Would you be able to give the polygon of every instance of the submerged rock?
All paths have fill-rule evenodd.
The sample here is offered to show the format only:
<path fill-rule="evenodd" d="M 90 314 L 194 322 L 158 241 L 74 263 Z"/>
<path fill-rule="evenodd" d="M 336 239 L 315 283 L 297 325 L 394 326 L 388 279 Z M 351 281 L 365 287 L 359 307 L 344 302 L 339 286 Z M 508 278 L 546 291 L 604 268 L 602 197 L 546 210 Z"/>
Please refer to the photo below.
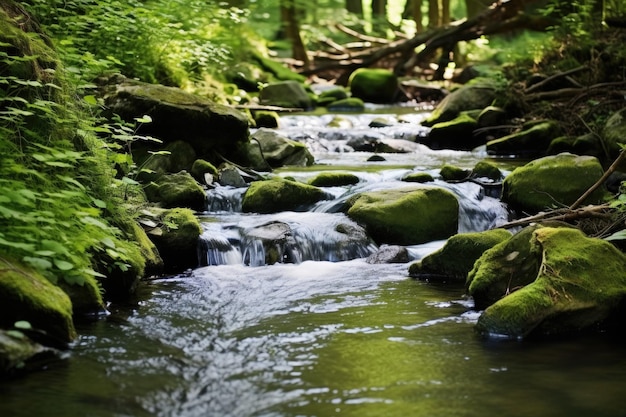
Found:
<path fill-rule="evenodd" d="M 540 158 L 514 170 L 504 179 L 503 186 L 502 200 L 511 208 L 520 212 L 535 213 L 554 206 L 569 206 L 587 191 L 603 174 L 602 166 L 596 158 L 589 156 L 578 156 L 565 153 L 559 155 Z M 606 195 L 606 188 L 602 185 L 585 202 L 586 204 L 597 203 L 601 202 Z"/>
<path fill-rule="evenodd" d="M 424 186 L 417 188 L 409 188 L 368 192 L 360 193 L 347 201 L 347 215 L 365 227 L 367 231 L 378 244 L 384 243 L 402 245 L 418 244 L 446 238 L 456 233 L 458 228 L 459 203 L 453 193 L 441 188 Z"/>
<path fill-rule="evenodd" d="M 493 229 L 482 232 L 457 234 L 449 238 L 445 245 L 440 249 L 409 266 L 409 276 L 420 279 L 431 280 L 456 281 L 465 283 L 468 274 L 472 269 L 476 260 L 481 257 L 486 250 L 510 238 L 512 233 L 503 229 Z"/>
<path fill-rule="evenodd" d="M 344 186 L 357 184 L 360 180 L 358 176 L 352 173 L 346 172 L 327 172 L 322 172 L 310 179 L 308 183 L 311 185 L 319 187 L 325 187 Z"/>
<path fill-rule="evenodd" d="M 407 248 L 403 246 L 395 245 L 382 245 L 378 250 L 367 258 L 365 262 L 372 264 L 404 263 L 409 262 L 409 254 Z"/>
<path fill-rule="evenodd" d="M 579 230 L 571 228 L 540 227 L 520 236 L 518 245 L 527 246 L 526 252 L 515 251 L 508 242 L 498 245 L 485 253 L 477 262 L 468 279 L 470 296 L 478 297 L 477 308 L 486 308 L 475 325 L 480 333 L 519 339 L 537 335 L 554 335 L 574 333 L 595 328 L 612 321 L 621 322 L 626 299 L 626 256 L 607 241 L 587 237 Z M 525 243 L 522 238 L 529 238 Z"/>

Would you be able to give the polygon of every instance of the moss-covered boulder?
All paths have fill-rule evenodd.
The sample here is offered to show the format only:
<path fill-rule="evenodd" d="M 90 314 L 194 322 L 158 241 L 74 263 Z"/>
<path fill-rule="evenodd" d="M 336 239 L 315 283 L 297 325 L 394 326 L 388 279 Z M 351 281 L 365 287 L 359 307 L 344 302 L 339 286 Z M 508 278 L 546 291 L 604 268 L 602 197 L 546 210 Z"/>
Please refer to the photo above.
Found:
<path fill-rule="evenodd" d="M 330 198 L 322 189 L 310 185 L 284 179 L 276 178 L 270 180 L 256 181 L 251 184 L 244 195 L 242 203 L 242 210 L 245 212 L 268 213 L 273 213 L 283 211 L 301 211 L 305 210 L 315 203 L 322 200 Z"/>
<path fill-rule="evenodd" d="M 363 112 L 365 109 L 365 104 L 363 100 L 357 97 L 351 97 L 335 101 L 327 105 L 327 110 L 334 112 Z"/>
<path fill-rule="evenodd" d="M 178 140 L 167 144 L 163 148 L 157 149 L 151 149 L 145 146 L 137 146 L 133 153 L 133 160 L 141 169 L 136 178 L 144 184 L 154 181 L 165 174 L 172 173 L 177 173 L 181 171 L 190 171 L 197 156 L 196 152 L 188 142 Z"/>
<path fill-rule="evenodd" d="M 194 268 L 198 266 L 198 258 L 197 251 L 199 239 L 203 229 L 193 211 L 183 208 L 173 208 L 175 209 L 166 210 L 159 214 L 160 221 L 163 225 L 159 234 L 151 234 L 150 237 L 156 246 L 161 257 L 164 263 L 164 272 L 180 272 L 190 268 Z"/>
<path fill-rule="evenodd" d="M 431 127 L 438 123 L 450 121 L 454 119 L 464 111 L 475 110 L 481 110 L 493 103 L 498 91 L 494 83 L 484 80 L 484 82 L 469 84 L 458 89 L 446 96 L 437 106 L 430 116 L 422 122 L 422 125 Z"/>
<path fill-rule="evenodd" d="M 312 178 L 307 182 L 311 185 L 319 187 L 326 187 L 345 186 L 357 184 L 360 180 L 358 176 L 354 174 L 347 172 L 337 171 L 339 172 L 331 171 L 327 171 L 325 172 L 321 172 Z"/>
<path fill-rule="evenodd" d="M 146 196 L 150 202 L 161 204 L 164 208 L 183 207 L 198 211 L 204 211 L 206 208 L 206 192 L 194 179 L 189 173 L 183 171 L 173 174 L 167 174 L 162 176 L 146 187 Z"/>
<path fill-rule="evenodd" d="M 347 203 L 347 213 L 349 217 L 365 227 L 372 238 L 379 244 L 413 245 L 446 238 L 457 232 L 459 204 L 455 196 L 450 192 L 441 188 L 422 185 L 418 187 L 393 190 L 386 190 L 361 193 L 351 198 Z"/>
<path fill-rule="evenodd" d="M 534 122 L 526 125 L 518 132 L 487 142 L 486 146 L 488 154 L 493 155 L 501 155 L 508 156 L 512 155 L 519 156 L 529 156 L 546 155 L 552 141 L 561 135 L 559 125 L 553 121 L 544 121 L 542 122 Z"/>
<path fill-rule="evenodd" d="M 477 126 L 477 121 L 467 113 L 463 112 L 450 121 L 440 122 L 433 125 L 427 136 L 420 141 L 420 142 L 432 149 L 471 150 L 484 143 L 484 141 L 473 133 Z"/>
<path fill-rule="evenodd" d="M 214 165 L 207 161 L 203 159 L 198 159 L 193 162 L 190 173 L 199 183 L 204 184 L 210 184 L 217 178 L 218 174 L 218 170 Z"/>
<path fill-rule="evenodd" d="M 554 156 L 549 156 L 537 159 L 512 171 L 504 180 L 503 185 L 502 199 L 510 208 L 522 212 L 533 213 L 556 206 L 570 206 L 603 175 L 602 167 L 596 158 L 589 156 L 580 156 L 564 153 Z M 585 204 L 601 203 L 606 195 L 606 187 L 600 187 L 586 199 Z"/>
<path fill-rule="evenodd" d="M 501 171 L 496 164 L 488 161 L 478 161 L 473 168 L 470 175 L 472 178 L 476 178 L 485 179 L 493 181 L 498 181 L 502 180 L 503 176 Z"/>
<path fill-rule="evenodd" d="M 17 262 L 0 258 L 0 317 L 0 328 L 12 328 L 16 321 L 27 321 L 33 328 L 45 332 L 49 337 L 62 343 L 70 342 L 76 337 L 76 333 L 72 318 L 73 313 L 71 300 L 67 294 L 60 288 L 51 283 L 37 272 Z"/>
<path fill-rule="evenodd" d="M 554 155 L 565 152 L 580 155 L 586 155 L 593 156 L 602 161 L 607 157 L 603 148 L 603 144 L 597 134 L 592 133 L 588 133 L 580 136 L 561 136 L 554 139 L 550 144 L 546 152 L 549 155 Z"/>
<path fill-rule="evenodd" d="M 621 109 L 610 116 L 607 121 L 602 131 L 603 142 L 605 143 L 611 160 L 614 160 L 618 156 L 621 149 L 626 143 L 626 109 Z M 621 171 L 626 171 L 626 163 L 622 162 L 618 168 Z"/>
<path fill-rule="evenodd" d="M 429 173 L 425 172 L 412 172 L 402 177 L 402 181 L 409 182 L 425 183 L 429 182 L 433 182 L 434 180 L 433 176 Z"/>
<path fill-rule="evenodd" d="M 280 124 L 280 118 L 277 112 L 274 111 L 262 110 L 252 112 L 253 118 L 257 128 L 278 128 Z"/>
<path fill-rule="evenodd" d="M 345 99 L 349 97 L 349 95 L 345 88 L 341 87 L 337 87 L 323 91 L 317 96 L 316 104 L 319 106 L 324 107 L 336 101 Z"/>
<path fill-rule="evenodd" d="M 443 247 L 409 266 L 409 275 L 418 279 L 454 281 L 465 283 L 468 274 L 472 269 L 476 260 L 482 256 L 485 251 L 513 236 L 509 231 L 502 229 L 493 229 L 482 232 L 457 234 L 449 238 Z"/>
<path fill-rule="evenodd" d="M 397 76 L 391 71 L 385 69 L 373 68 L 359 68 L 351 74 L 348 84 L 351 92 L 351 96 L 357 98 L 361 99 L 365 102 L 378 103 L 391 103 L 395 101 L 398 93 L 399 84 Z"/>
<path fill-rule="evenodd" d="M 294 108 L 308 110 L 313 107 L 313 101 L 305 89 L 302 83 L 295 81 L 290 80 L 286 81 L 282 81 L 269 84 L 262 89 L 259 94 L 259 102 L 264 105 L 277 106 L 287 108 Z"/>
<path fill-rule="evenodd" d="M 489 305 L 479 318 L 476 327 L 483 334 L 503 336 L 520 339 L 536 335 L 557 335 L 573 333 L 591 329 L 611 321 L 622 322 L 624 304 L 626 300 L 626 256 L 609 243 L 601 239 L 589 238 L 577 229 L 544 227 L 535 229 L 530 236 L 525 262 L 518 262 L 527 271 L 524 282 L 511 282 L 518 279 L 518 269 L 512 268 L 511 261 L 523 255 L 515 251 L 504 254 L 501 247 L 496 246 L 477 261 L 469 288 L 470 295 L 476 295 L 478 290 L 497 282 L 501 288 L 505 282 L 506 289 L 494 303 Z M 494 257 L 492 251 L 505 256 Z"/>
<path fill-rule="evenodd" d="M 266 163 L 271 167 L 279 167 L 288 165 L 297 166 L 308 166 L 313 164 L 314 158 L 305 144 L 287 138 L 280 135 L 275 131 L 268 129 L 260 129 L 252 135 L 253 142 L 256 142 L 260 148 L 263 157 Z"/>
<path fill-rule="evenodd" d="M 440 170 L 440 174 L 441 178 L 445 181 L 462 181 L 467 179 L 470 175 L 470 171 L 451 164 L 445 164 Z"/>
<path fill-rule="evenodd" d="M 229 155 L 235 143 L 248 141 L 248 117 L 237 109 L 216 103 L 202 97 L 188 93 L 178 88 L 149 84 L 119 76 L 115 76 L 102 81 L 101 93 L 110 112 L 118 115 L 130 123 L 135 123 L 135 119 L 148 115 L 152 121 L 141 125 L 138 130 L 138 134 L 156 137 L 166 143 L 183 140 L 191 145 L 199 157 L 204 157 L 216 150 L 224 155 Z"/>

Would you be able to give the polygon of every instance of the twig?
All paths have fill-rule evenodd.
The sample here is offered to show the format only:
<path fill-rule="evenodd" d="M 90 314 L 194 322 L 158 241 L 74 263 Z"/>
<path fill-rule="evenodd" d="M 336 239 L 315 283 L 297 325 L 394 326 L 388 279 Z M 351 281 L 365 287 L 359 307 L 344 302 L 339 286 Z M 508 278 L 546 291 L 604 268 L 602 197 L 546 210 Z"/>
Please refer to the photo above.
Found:
<path fill-rule="evenodd" d="M 500 226 L 499 227 L 507 229 L 519 226 L 525 226 L 532 223 L 543 221 L 569 221 L 584 218 L 594 217 L 605 218 L 610 215 L 603 212 L 610 207 L 606 204 L 601 205 L 589 206 L 575 210 L 573 210 L 568 208 L 539 213 L 539 214 L 516 220 L 507 223 Z"/>
<path fill-rule="evenodd" d="M 559 78 L 568 76 L 585 70 L 589 70 L 589 68 L 585 66 L 581 66 L 579 67 L 555 74 L 533 85 L 524 91 L 527 95 L 543 87 L 547 84 Z"/>

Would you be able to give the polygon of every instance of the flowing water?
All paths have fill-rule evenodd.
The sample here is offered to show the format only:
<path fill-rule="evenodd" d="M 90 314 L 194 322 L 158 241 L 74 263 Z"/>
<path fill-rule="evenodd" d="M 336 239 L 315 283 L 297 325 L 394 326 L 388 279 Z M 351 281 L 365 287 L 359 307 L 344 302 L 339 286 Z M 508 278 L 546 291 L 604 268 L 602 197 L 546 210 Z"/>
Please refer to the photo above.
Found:
<path fill-rule="evenodd" d="M 626 416 L 626 351 L 623 341 L 602 334 L 566 340 L 523 342 L 483 339 L 472 329 L 479 315 L 461 286 L 414 281 L 407 276 L 408 264 L 372 264 L 365 261 L 378 247 L 359 232 L 349 239 L 334 230 L 340 224 L 352 229 L 359 228 L 337 209 L 338 203 L 359 191 L 407 186 L 401 179 L 408 171 L 429 171 L 435 176 L 443 162 L 470 168 L 485 155 L 470 152 L 430 151 L 419 146 L 407 153 L 384 154 L 386 161 L 367 164 L 368 152 L 351 152 L 347 142 L 356 136 L 401 140 L 420 134 L 418 113 L 405 123 L 386 128 L 366 128 L 373 115 L 349 116 L 354 128 L 347 130 L 325 128 L 329 117 L 285 116 L 282 133 L 307 143 L 320 165 L 306 169 L 283 169 L 276 174 L 304 180 L 325 169 L 347 169 L 361 177 L 358 185 L 328 189 L 336 198 L 315 205 L 306 212 L 288 212 L 266 215 L 240 213 L 242 190 L 224 187 L 209 191 L 209 209 L 200 217 L 205 231 L 199 249 L 201 266 L 185 274 L 151 281 L 142 287 L 134 303 L 110 305 L 110 317 L 79 326 L 80 337 L 65 360 L 51 364 L 46 370 L 21 379 L 0 383 L 0 416 L 138 416 L 272 416 L 512 416 Z M 461 202 L 459 232 L 483 230 L 506 221 L 506 209 L 474 183 L 449 184 L 434 182 L 456 194 Z M 280 251 L 280 263 L 265 265 L 265 249 L 258 238 L 268 224 L 287 228 L 292 238 Z M 439 248 L 443 241 L 408 247 L 412 262 Z"/>

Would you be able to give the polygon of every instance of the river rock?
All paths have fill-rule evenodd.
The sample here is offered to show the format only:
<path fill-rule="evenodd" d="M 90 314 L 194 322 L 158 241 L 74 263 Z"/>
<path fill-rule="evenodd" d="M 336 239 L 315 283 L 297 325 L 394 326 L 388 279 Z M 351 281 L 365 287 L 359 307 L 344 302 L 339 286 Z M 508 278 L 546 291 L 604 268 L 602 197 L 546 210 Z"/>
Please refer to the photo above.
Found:
<path fill-rule="evenodd" d="M 135 119 L 148 115 L 153 121 L 141 125 L 136 133 L 143 135 L 151 135 L 167 143 L 179 140 L 183 140 L 189 143 L 200 157 L 205 157 L 215 151 L 229 156 L 235 144 L 247 142 L 249 121 L 245 114 L 231 107 L 219 104 L 177 88 L 145 83 L 117 75 L 102 81 L 101 93 L 107 107 L 112 114 L 117 114 L 128 122 L 135 123 Z M 151 148 L 160 149 L 156 142 Z"/>
<path fill-rule="evenodd" d="M 262 155 L 269 166 L 274 168 L 287 165 L 296 166 L 308 166 L 313 164 L 314 158 L 305 144 L 289 139 L 280 135 L 275 131 L 268 129 L 260 129 L 252 135 L 252 140 L 257 142 L 261 149 Z"/>
<path fill-rule="evenodd" d="M 349 97 L 348 93 L 345 88 L 341 87 L 335 87 L 337 88 L 332 88 L 321 92 L 318 96 L 316 102 L 318 106 L 326 107 L 326 106 L 330 105 L 335 102 L 346 99 Z"/>
<path fill-rule="evenodd" d="M 524 125 L 521 131 L 512 134 L 487 142 L 486 147 L 488 154 L 509 156 L 511 155 L 533 157 L 546 154 L 552 141 L 560 136 L 560 130 L 558 124 L 553 121 L 543 121 L 541 122 L 534 122 Z"/>
<path fill-rule="evenodd" d="M 22 321 L 27 321 L 32 328 L 43 331 L 51 338 L 61 343 L 67 343 L 73 340 L 77 335 L 74 326 L 72 316 L 72 304 L 68 295 L 59 287 L 51 283 L 39 273 L 15 261 L 10 260 L 3 257 L 0 261 L 0 293 L 2 301 L 0 308 L 0 328 L 13 328 L 15 322 Z"/>
<path fill-rule="evenodd" d="M 446 96 L 437 106 L 430 116 L 422 122 L 422 125 L 431 127 L 438 123 L 450 121 L 454 119 L 464 111 L 475 110 L 481 110 L 491 105 L 497 94 L 497 89 L 494 83 L 490 81 L 481 79 L 483 82 L 469 84 L 458 89 Z"/>
<path fill-rule="evenodd" d="M 161 151 L 155 154 L 151 152 L 148 148 L 143 147 L 133 153 L 134 161 L 141 169 L 138 174 L 137 179 L 146 184 L 152 181 L 156 181 L 160 176 L 170 173 L 177 173 L 181 171 L 190 171 L 196 158 L 196 153 L 192 146 L 187 142 L 179 140 L 166 144 Z"/>
<path fill-rule="evenodd" d="M 484 252 L 499 243 L 511 238 L 512 234 L 508 231 L 503 229 L 494 229 L 482 232 L 457 234 L 449 238 L 443 247 L 409 266 L 409 275 L 415 278 L 427 280 L 466 282 L 467 276 L 472 269 L 476 260 L 482 256 Z"/>
<path fill-rule="evenodd" d="M 198 258 L 197 251 L 199 239 L 203 229 L 193 211 L 185 208 L 173 208 L 175 209 L 165 210 L 159 215 L 161 225 L 161 234 L 149 235 L 156 246 L 165 266 L 165 272 L 180 272 L 190 268 L 194 268 L 198 266 Z"/>
<path fill-rule="evenodd" d="M 207 206 L 205 190 L 199 185 L 189 173 L 182 171 L 175 174 L 166 174 L 157 179 L 145 188 L 146 197 L 151 202 L 161 204 L 164 208 L 183 207 L 198 211 L 204 211 Z"/>
<path fill-rule="evenodd" d="M 279 178 L 269 180 L 257 181 L 251 183 L 243 198 L 242 205 L 243 212 L 269 213 L 273 213 L 281 211 L 301 211 L 305 210 L 315 203 L 331 197 L 319 188 L 306 184 Z"/>
<path fill-rule="evenodd" d="M 53 348 L 47 347 L 33 341 L 20 330 L 4 330 L 0 329 L 0 377 L 8 376 L 12 377 L 33 369 L 29 368 L 43 368 L 45 364 L 51 360 L 58 360 L 60 356 L 61 352 Z"/>
<path fill-rule="evenodd" d="M 355 112 L 353 113 L 363 112 L 365 109 L 365 104 L 363 100 L 357 97 L 351 97 L 335 101 L 327 105 L 327 110 L 334 112 Z"/>
<path fill-rule="evenodd" d="M 385 190 L 360 193 L 348 200 L 347 205 L 347 213 L 349 217 L 365 227 L 367 231 L 377 244 L 383 244 L 412 245 L 447 238 L 457 232 L 459 204 L 455 196 L 450 192 L 441 188 L 421 185 L 418 187 L 393 190 Z"/>
<path fill-rule="evenodd" d="M 252 114 L 255 124 L 257 128 L 278 128 L 280 124 L 280 118 L 277 112 L 273 111 L 261 110 L 253 111 Z"/>
<path fill-rule="evenodd" d="M 545 209 L 557 206 L 570 206 L 603 175 L 602 167 L 596 158 L 589 156 L 577 156 L 572 154 L 564 153 L 558 155 L 539 158 L 521 167 L 514 169 L 505 179 L 503 183 L 502 199 L 511 208 L 520 212 L 535 213 Z M 600 203 L 606 195 L 606 188 L 601 186 L 585 200 L 586 204 Z"/>
<path fill-rule="evenodd" d="M 603 148 L 602 140 L 594 133 L 588 133 L 580 136 L 561 136 L 554 139 L 551 143 L 546 153 L 549 155 L 555 155 L 561 153 L 571 153 L 579 155 L 587 155 L 596 157 L 600 160 L 604 160 L 607 156 Z"/>
<path fill-rule="evenodd" d="M 298 262 L 298 258 L 295 240 L 290 226 L 284 222 L 276 221 L 275 221 L 249 229 L 245 233 L 247 240 L 256 240 L 260 241 L 263 247 L 265 256 L 263 261 L 267 265 L 272 265 L 276 263 L 294 263 Z M 251 260 L 244 259 L 244 264 L 250 264 Z"/>
<path fill-rule="evenodd" d="M 430 173 L 426 172 L 411 172 L 413 173 L 409 173 L 402 178 L 402 181 L 409 182 L 425 183 L 430 182 L 434 182 L 434 178 L 433 177 Z"/>
<path fill-rule="evenodd" d="M 626 256 L 607 241 L 587 237 L 579 230 L 572 228 L 541 227 L 519 237 L 519 244 L 528 249 L 519 251 L 505 242 L 490 249 L 479 259 L 468 277 L 470 294 L 475 298 L 478 309 L 486 308 L 479 318 L 476 327 L 481 333 L 519 339 L 537 335 L 556 335 L 574 333 L 592 328 L 614 320 L 621 323 L 626 295 Z M 522 243 L 521 238 L 531 238 Z"/>
<path fill-rule="evenodd" d="M 468 179 L 471 173 L 470 171 L 451 164 L 445 164 L 440 170 L 440 174 L 441 178 L 445 181 L 462 181 Z"/>
<path fill-rule="evenodd" d="M 334 172 L 327 171 L 325 172 L 321 172 L 312 178 L 307 182 L 311 185 L 319 187 L 330 187 L 345 186 L 357 184 L 360 180 L 358 176 L 354 174 L 347 172 L 340 171 Z"/>
<path fill-rule="evenodd" d="M 259 102 L 263 105 L 274 106 L 286 108 L 295 108 L 305 110 L 310 110 L 313 106 L 313 101 L 301 83 L 293 80 L 288 80 L 268 84 L 259 92 Z"/>
<path fill-rule="evenodd" d="M 603 141 L 608 149 L 610 159 L 613 160 L 618 156 L 622 148 L 626 143 L 626 109 L 622 109 L 614 113 L 609 117 L 602 131 Z M 626 171 L 626 163 L 622 162 L 617 168 L 621 171 Z"/>
<path fill-rule="evenodd" d="M 352 97 L 361 98 L 364 102 L 379 103 L 390 103 L 394 102 L 399 91 L 398 77 L 391 71 L 385 69 L 375 68 L 359 68 L 352 73 L 349 79 L 348 85 L 350 89 Z"/>
<path fill-rule="evenodd" d="M 403 246 L 395 245 L 382 245 L 378 250 L 367 258 L 366 257 L 366 262 L 370 264 L 378 264 L 401 263 L 405 263 L 409 261 L 409 254 L 407 248 Z"/>
<path fill-rule="evenodd" d="M 481 138 L 474 135 L 474 131 L 478 125 L 476 120 L 467 113 L 463 112 L 453 119 L 445 122 L 441 122 L 434 124 L 426 137 L 421 140 L 421 143 L 432 149 L 471 150 L 485 143 Z"/>
<path fill-rule="evenodd" d="M 193 162 L 190 173 L 198 182 L 202 184 L 211 185 L 218 176 L 218 169 L 214 165 L 207 161 L 203 159 L 198 159 Z"/>

